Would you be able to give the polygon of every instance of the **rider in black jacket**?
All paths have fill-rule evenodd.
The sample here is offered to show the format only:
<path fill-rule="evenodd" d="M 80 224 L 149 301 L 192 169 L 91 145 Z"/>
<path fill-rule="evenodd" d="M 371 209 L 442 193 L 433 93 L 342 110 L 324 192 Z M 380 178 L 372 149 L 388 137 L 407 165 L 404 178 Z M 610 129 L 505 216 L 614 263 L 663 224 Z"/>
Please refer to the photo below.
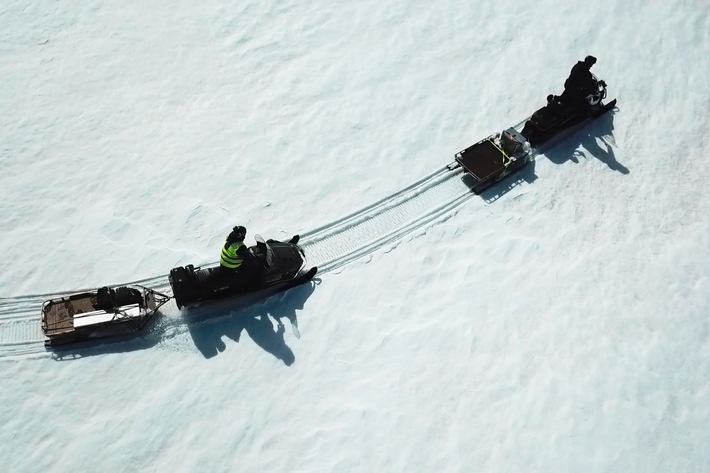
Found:
<path fill-rule="evenodd" d="M 596 58 L 592 56 L 588 56 L 582 61 L 578 61 L 572 69 L 569 76 L 564 85 L 565 89 L 560 98 L 564 102 L 573 105 L 582 105 L 585 100 L 586 96 L 595 91 L 597 86 L 597 82 L 589 69 L 596 63 Z"/>

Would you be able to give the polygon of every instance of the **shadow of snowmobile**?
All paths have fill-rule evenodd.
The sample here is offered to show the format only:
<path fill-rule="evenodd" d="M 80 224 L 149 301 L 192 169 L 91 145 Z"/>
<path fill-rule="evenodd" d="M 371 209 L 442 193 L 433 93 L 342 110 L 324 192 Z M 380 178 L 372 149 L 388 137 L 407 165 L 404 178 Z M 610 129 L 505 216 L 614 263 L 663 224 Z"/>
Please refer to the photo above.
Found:
<path fill-rule="evenodd" d="M 578 163 L 580 157 L 590 155 L 605 163 L 612 170 L 625 174 L 629 174 L 630 170 L 617 161 L 613 148 L 615 144 L 613 135 L 615 114 L 613 111 L 600 117 L 586 127 L 577 131 L 562 139 L 552 147 L 542 151 L 546 158 L 555 164 L 562 164 L 569 160 Z"/>
<path fill-rule="evenodd" d="M 276 294 L 268 299 L 262 305 L 245 307 L 240 309 L 228 308 L 203 314 L 196 317 L 194 313 L 186 319 L 188 329 L 195 345 L 205 358 L 211 358 L 226 350 L 227 344 L 224 337 L 238 343 L 243 332 L 247 333 L 257 345 L 289 366 L 295 361 L 295 356 L 284 340 L 286 327 L 282 319 L 287 319 L 296 338 L 300 337 L 296 312 L 303 309 L 306 301 L 320 282 L 318 278 L 282 293 Z M 272 320 L 276 322 L 276 328 Z"/>

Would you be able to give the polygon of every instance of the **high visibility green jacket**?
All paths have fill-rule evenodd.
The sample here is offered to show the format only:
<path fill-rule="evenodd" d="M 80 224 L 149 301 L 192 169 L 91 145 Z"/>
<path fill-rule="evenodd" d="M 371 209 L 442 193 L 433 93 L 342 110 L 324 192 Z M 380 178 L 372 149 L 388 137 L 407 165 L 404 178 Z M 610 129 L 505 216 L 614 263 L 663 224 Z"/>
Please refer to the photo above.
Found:
<path fill-rule="evenodd" d="M 237 255 L 237 251 L 244 246 L 243 242 L 234 242 L 230 244 L 225 243 L 222 249 L 220 260 L 220 265 L 229 269 L 236 269 L 242 265 L 243 259 Z"/>

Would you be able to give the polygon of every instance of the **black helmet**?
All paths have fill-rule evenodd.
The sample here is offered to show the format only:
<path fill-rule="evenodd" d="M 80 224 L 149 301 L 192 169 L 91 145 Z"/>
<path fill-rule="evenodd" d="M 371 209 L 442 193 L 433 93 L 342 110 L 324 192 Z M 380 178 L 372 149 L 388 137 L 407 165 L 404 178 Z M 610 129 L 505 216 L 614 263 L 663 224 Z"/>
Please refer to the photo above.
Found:
<path fill-rule="evenodd" d="M 234 242 L 243 242 L 247 231 L 245 227 L 241 226 L 234 226 L 232 232 L 227 236 L 227 241 Z"/>
<path fill-rule="evenodd" d="M 597 60 L 594 56 L 589 55 L 585 57 L 584 63 L 590 66 L 590 67 L 595 64 Z"/>

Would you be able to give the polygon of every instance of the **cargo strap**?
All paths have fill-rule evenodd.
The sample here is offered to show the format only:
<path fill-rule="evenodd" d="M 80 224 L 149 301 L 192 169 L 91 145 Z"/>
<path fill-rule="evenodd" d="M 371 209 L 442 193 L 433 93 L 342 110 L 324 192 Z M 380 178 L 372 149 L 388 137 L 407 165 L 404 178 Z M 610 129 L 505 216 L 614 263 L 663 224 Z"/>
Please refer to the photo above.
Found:
<path fill-rule="evenodd" d="M 507 154 L 501 147 L 496 144 L 493 140 L 489 139 L 490 142 L 501 152 L 505 159 L 503 164 L 506 168 L 507 167 L 513 162 L 513 159 L 507 155 Z"/>

